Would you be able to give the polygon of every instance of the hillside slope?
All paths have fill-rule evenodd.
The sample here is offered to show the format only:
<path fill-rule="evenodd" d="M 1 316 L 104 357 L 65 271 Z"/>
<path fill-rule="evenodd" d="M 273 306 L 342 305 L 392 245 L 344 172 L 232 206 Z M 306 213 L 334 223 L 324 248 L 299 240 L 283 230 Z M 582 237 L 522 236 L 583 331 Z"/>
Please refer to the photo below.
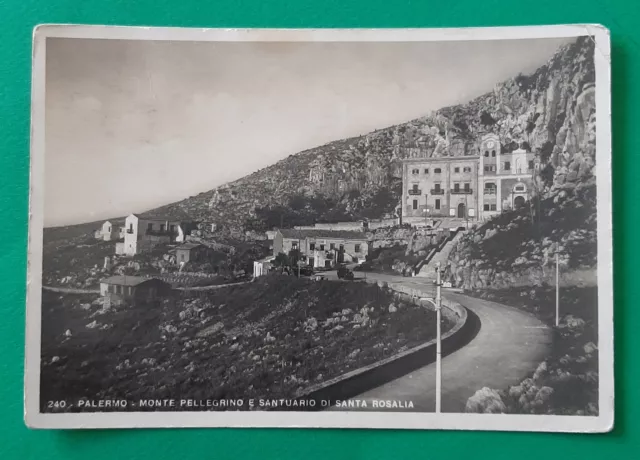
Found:
<path fill-rule="evenodd" d="M 496 85 L 493 91 L 464 104 L 445 108 L 427 116 L 357 137 L 337 141 L 292 155 L 270 166 L 238 180 L 201 194 L 151 211 L 160 214 L 170 214 L 220 222 L 237 227 L 249 226 L 266 228 L 281 224 L 285 226 L 322 220 L 372 218 L 394 215 L 401 191 L 401 158 L 418 156 L 427 157 L 473 154 L 477 148 L 477 142 L 484 133 L 497 133 L 500 137 L 503 151 L 511 151 L 520 144 L 540 154 L 542 161 L 542 185 L 546 192 L 567 182 L 584 181 L 591 176 L 594 163 L 594 92 L 593 41 L 587 37 L 580 37 L 575 43 L 562 47 L 548 62 L 531 75 L 520 75 Z"/>

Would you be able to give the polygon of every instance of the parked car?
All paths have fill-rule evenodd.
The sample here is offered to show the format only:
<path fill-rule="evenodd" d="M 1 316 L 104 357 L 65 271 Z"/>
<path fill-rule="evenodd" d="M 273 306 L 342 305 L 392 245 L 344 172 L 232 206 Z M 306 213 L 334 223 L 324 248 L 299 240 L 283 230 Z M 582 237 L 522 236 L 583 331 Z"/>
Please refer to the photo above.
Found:
<path fill-rule="evenodd" d="M 308 266 L 304 266 L 299 268 L 300 271 L 299 272 L 300 276 L 311 276 L 314 274 L 314 270 L 313 267 Z"/>
<path fill-rule="evenodd" d="M 349 270 L 345 265 L 340 265 L 337 270 L 337 275 L 339 279 L 352 280 L 354 279 L 354 275 L 353 271 Z"/>

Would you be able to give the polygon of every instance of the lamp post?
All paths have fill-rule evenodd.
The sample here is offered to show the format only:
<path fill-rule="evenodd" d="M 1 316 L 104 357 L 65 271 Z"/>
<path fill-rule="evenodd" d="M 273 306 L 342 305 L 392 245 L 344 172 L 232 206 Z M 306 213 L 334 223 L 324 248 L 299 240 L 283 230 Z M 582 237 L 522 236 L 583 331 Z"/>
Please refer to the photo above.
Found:
<path fill-rule="evenodd" d="M 441 313 L 442 305 L 441 288 L 442 284 L 441 279 L 440 263 L 437 263 L 436 268 L 436 295 L 435 302 L 428 298 L 422 298 L 421 300 L 427 301 L 433 305 L 436 311 L 436 389 L 435 413 L 441 413 L 441 382 L 442 378 L 441 361 L 442 354 L 441 347 Z"/>
<path fill-rule="evenodd" d="M 556 247 L 555 258 L 556 271 L 555 275 L 556 289 L 555 295 L 556 294 L 556 312 L 555 324 L 557 328 L 559 325 L 559 254 L 557 249 Z"/>
<path fill-rule="evenodd" d="M 436 320 L 437 324 L 436 339 L 436 401 L 435 413 L 440 413 L 441 409 L 441 310 L 442 306 L 441 289 L 442 284 L 441 279 L 440 263 L 437 263 L 436 268 Z"/>

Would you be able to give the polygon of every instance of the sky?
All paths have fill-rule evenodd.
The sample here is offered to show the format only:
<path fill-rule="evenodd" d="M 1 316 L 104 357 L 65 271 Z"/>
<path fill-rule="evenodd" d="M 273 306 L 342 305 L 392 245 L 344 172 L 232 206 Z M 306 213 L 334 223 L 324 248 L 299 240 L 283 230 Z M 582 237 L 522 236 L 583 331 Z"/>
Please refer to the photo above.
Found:
<path fill-rule="evenodd" d="M 521 73 L 530 73 L 546 62 L 567 39 L 552 39 L 448 42 L 336 42 L 328 43 L 188 42 L 47 38 L 45 130 L 45 226 L 69 225 L 139 212 L 195 195 L 246 175 L 294 153 L 338 139 L 355 136 L 423 116 L 442 107 L 462 103 L 493 89 L 495 84 Z"/>

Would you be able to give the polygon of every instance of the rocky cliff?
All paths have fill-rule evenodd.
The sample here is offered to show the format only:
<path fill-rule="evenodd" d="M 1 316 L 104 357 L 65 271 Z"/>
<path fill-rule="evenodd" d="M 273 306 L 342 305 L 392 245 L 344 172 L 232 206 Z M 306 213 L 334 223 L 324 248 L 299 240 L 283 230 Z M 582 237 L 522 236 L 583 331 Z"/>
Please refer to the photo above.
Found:
<path fill-rule="evenodd" d="M 595 91 L 594 48 L 592 39 L 585 37 L 562 50 L 532 76 L 520 76 L 504 85 L 500 92 L 473 103 L 485 105 L 486 121 L 494 126 L 504 142 L 525 140 L 534 151 L 539 152 L 541 161 L 540 194 L 525 208 L 505 213 L 468 233 L 453 251 L 449 263 L 448 274 L 453 282 L 465 288 L 498 288 L 517 285 L 538 285 L 554 281 L 556 252 L 558 256 L 563 284 L 595 284 L 597 231 L 595 169 Z M 463 115 L 462 107 L 448 109 L 454 114 Z"/>
<path fill-rule="evenodd" d="M 159 213 L 214 221 L 237 227 L 249 226 L 298 225 L 324 220 L 373 218 L 394 215 L 401 191 L 401 159 L 407 157 L 455 156 L 476 153 L 479 139 L 485 133 L 497 133 L 500 137 L 503 151 L 512 151 L 520 145 L 539 153 L 542 163 L 541 180 L 545 194 L 565 188 L 565 184 L 586 183 L 593 177 L 595 132 L 593 42 L 586 36 L 559 50 L 553 58 L 531 75 L 520 75 L 496 85 L 493 91 L 464 104 L 442 109 L 427 116 L 361 136 L 334 142 L 292 155 L 273 165 L 215 189 L 153 211 Z"/>

